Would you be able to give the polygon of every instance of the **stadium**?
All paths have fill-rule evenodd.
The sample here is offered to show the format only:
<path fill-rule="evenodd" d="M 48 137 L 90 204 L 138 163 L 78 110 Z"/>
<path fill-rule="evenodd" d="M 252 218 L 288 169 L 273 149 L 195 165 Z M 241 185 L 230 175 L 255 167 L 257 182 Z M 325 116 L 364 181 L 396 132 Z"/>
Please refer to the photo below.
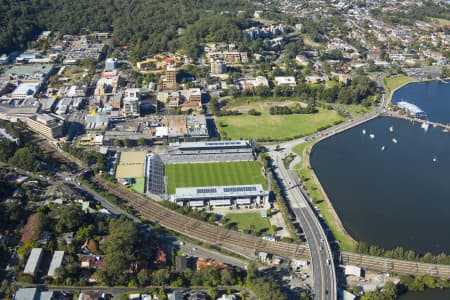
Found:
<path fill-rule="evenodd" d="M 269 196 L 265 171 L 255 159 L 253 145 L 248 141 L 216 141 L 212 142 L 191 142 L 170 144 L 165 154 L 149 154 L 145 152 L 122 152 L 115 177 L 138 186 L 137 191 L 158 196 L 178 204 L 197 208 L 204 207 L 231 206 L 270 207 Z"/>

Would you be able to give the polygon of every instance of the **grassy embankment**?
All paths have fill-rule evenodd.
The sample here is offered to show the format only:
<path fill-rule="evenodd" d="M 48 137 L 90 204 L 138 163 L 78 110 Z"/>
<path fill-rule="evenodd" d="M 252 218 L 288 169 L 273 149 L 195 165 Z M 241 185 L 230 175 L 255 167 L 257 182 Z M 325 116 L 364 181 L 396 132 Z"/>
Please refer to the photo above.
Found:
<path fill-rule="evenodd" d="M 293 150 L 302 158 L 300 163 L 295 167 L 302 180 L 309 194 L 316 206 L 318 206 L 332 233 L 336 240 L 339 241 L 339 245 L 342 250 L 354 250 L 356 245 L 355 241 L 349 236 L 341 230 L 341 227 L 335 217 L 333 209 L 325 199 L 325 197 L 320 188 L 313 172 L 309 167 L 309 156 L 314 143 L 305 143 L 297 145 Z"/>
<path fill-rule="evenodd" d="M 391 100 L 392 94 L 399 88 L 407 84 L 412 82 L 416 82 L 417 80 L 411 77 L 400 74 L 396 75 L 394 75 L 386 77 L 383 79 L 383 85 L 385 89 L 386 95 L 388 102 L 392 101 Z"/>
<path fill-rule="evenodd" d="M 261 165 L 256 161 L 252 161 L 248 162 L 236 162 L 214 163 L 177 164 L 167 165 L 165 167 L 165 173 L 169 179 L 168 186 L 169 194 L 174 194 L 176 187 L 200 187 L 215 186 L 236 185 L 257 184 L 261 184 L 266 188 L 267 184 L 261 172 Z"/>
<path fill-rule="evenodd" d="M 277 101 L 277 105 L 291 106 L 299 101 L 279 99 L 274 99 L 254 101 L 253 98 L 239 101 L 232 100 L 226 108 L 228 110 L 239 110 L 243 115 L 216 117 L 216 123 L 221 136 L 232 139 L 251 139 L 254 137 L 261 141 L 278 141 L 287 140 L 312 134 L 320 130 L 331 126 L 345 120 L 345 118 L 334 111 L 320 108 L 318 113 L 310 114 L 269 115 L 269 111 L 272 103 Z M 254 109 L 262 114 L 258 116 L 247 115 L 248 109 Z"/>

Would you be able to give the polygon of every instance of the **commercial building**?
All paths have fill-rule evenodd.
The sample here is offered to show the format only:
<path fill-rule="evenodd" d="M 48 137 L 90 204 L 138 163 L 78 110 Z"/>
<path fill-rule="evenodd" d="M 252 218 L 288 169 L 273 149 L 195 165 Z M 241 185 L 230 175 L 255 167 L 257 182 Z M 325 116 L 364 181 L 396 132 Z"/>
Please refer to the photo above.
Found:
<path fill-rule="evenodd" d="M 280 86 L 286 86 L 295 87 L 296 85 L 296 81 L 295 77 L 291 76 L 276 76 L 274 79 L 275 85 Z"/>
<path fill-rule="evenodd" d="M 165 75 L 163 79 L 162 85 L 162 89 L 165 90 L 177 90 L 178 88 L 177 81 L 176 83 L 176 78 L 178 71 L 177 69 L 172 67 L 168 67 L 166 71 L 165 70 Z"/>
<path fill-rule="evenodd" d="M 48 277 L 55 278 L 56 276 L 56 269 L 60 267 L 61 267 L 63 260 L 64 255 L 64 251 L 55 251 L 52 258 L 47 275 Z"/>
<path fill-rule="evenodd" d="M 265 87 L 269 87 L 269 83 L 267 78 L 263 76 L 258 76 L 254 79 L 244 79 L 239 81 L 239 83 L 240 87 L 244 90 L 250 90 L 260 86 Z"/>
<path fill-rule="evenodd" d="M 165 162 L 169 164 L 185 163 L 190 162 L 220 162 L 243 161 L 254 161 L 253 147 L 249 141 L 243 141 L 237 140 L 235 141 L 217 141 L 195 142 L 173 143 L 169 145 L 168 153 L 164 158 Z"/>
<path fill-rule="evenodd" d="M 25 274 L 34 276 L 36 275 L 40 265 L 43 255 L 43 249 L 41 248 L 33 248 L 29 256 L 23 272 Z"/>
<path fill-rule="evenodd" d="M 209 207 L 232 206 L 244 206 L 270 207 L 269 198 L 269 191 L 264 190 L 261 184 L 257 184 L 255 185 L 221 186 L 196 187 L 180 188 L 176 188 L 176 194 L 170 195 L 170 200 L 178 205 L 187 205 L 191 207 L 203 207 L 207 206 Z"/>
<path fill-rule="evenodd" d="M 109 116 L 106 114 L 99 114 L 95 113 L 97 114 L 93 114 L 87 115 L 85 117 L 85 127 L 86 131 L 99 131 L 104 130 L 108 128 L 109 122 Z"/>
<path fill-rule="evenodd" d="M 118 62 L 117 58 L 107 58 L 105 62 L 105 71 L 112 71 L 116 70 Z"/>
<path fill-rule="evenodd" d="M 192 88 L 188 90 L 188 102 L 194 102 L 200 104 L 201 102 L 202 94 L 200 89 L 198 88 Z"/>
<path fill-rule="evenodd" d="M 5 78 L 12 81 L 29 82 L 42 82 L 47 79 L 49 75 L 54 71 L 54 65 L 48 64 L 33 64 L 31 65 L 16 65 L 6 70 L 4 74 Z"/>
<path fill-rule="evenodd" d="M 140 115 L 140 111 L 141 97 L 140 90 L 137 88 L 130 88 L 126 90 L 125 91 L 123 101 L 123 114 L 127 116 L 139 117 Z"/>
<path fill-rule="evenodd" d="M 43 135 L 50 138 L 58 138 L 63 136 L 64 128 L 64 122 L 59 119 L 47 114 L 38 114 L 33 116 L 32 116 L 25 119 L 25 122 L 30 129 Z"/>
<path fill-rule="evenodd" d="M 37 93 L 40 87 L 40 83 L 38 82 L 26 82 L 18 85 L 16 89 L 12 92 L 11 97 L 13 99 L 22 99 L 33 98 Z"/>
<path fill-rule="evenodd" d="M 223 74 L 226 72 L 227 68 L 226 63 L 222 60 L 216 60 L 211 63 L 211 73 L 214 74 L 219 74 L 217 75 Z"/>

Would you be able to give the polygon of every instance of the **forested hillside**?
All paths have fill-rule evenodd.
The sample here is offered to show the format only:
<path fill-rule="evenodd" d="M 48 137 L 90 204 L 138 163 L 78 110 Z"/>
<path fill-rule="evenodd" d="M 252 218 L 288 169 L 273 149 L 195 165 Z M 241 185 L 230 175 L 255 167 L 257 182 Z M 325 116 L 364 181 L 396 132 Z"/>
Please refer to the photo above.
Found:
<path fill-rule="evenodd" d="M 20 0 L 16 1 L 0 0 L 0 53 L 26 47 L 28 41 L 43 30 L 52 30 L 72 34 L 94 31 L 107 31 L 113 33 L 113 42 L 117 45 L 128 44 L 133 47 L 139 52 L 154 52 L 160 50 L 185 48 L 191 54 L 195 54 L 197 43 L 205 41 L 223 41 L 241 39 L 240 29 L 249 25 L 242 16 L 253 11 L 252 4 L 246 0 L 169 0 L 165 1 L 153 0 L 56 0 Z M 177 28 L 186 28 L 185 34 L 180 37 L 177 33 Z M 237 11 L 245 11 L 238 17 Z"/>

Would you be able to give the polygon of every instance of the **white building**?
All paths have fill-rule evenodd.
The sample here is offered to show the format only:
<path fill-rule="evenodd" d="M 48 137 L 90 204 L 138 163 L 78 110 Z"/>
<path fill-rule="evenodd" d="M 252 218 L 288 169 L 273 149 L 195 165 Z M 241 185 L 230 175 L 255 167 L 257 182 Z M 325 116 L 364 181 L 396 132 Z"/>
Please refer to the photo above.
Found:
<path fill-rule="evenodd" d="M 139 117 L 140 115 L 140 105 L 141 97 L 140 90 L 137 88 L 130 88 L 126 90 L 125 91 L 123 101 L 123 111 L 124 115 L 129 116 Z"/>
<path fill-rule="evenodd" d="M 105 71 L 112 71 L 116 70 L 118 61 L 117 58 L 107 58 L 105 62 Z"/>
<path fill-rule="evenodd" d="M 354 276 L 361 277 L 363 273 L 362 272 L 362 268 L 356 266 L 350 265 L 345 265 L 345 276 L 351 275 Z"/>
<path fill-rule="evenodd" d="M 263 206 L 267 208 L 270 207 L 269 198 L 269 191 L 264 190 L 261 184 L 257 184 L 253 185 L 225 186 L 176 188 L 176 193 L 170 196 L 171 201 L 179 205 L 183 205 L 186 204 L 191 207 L 199 207 L 210 206 L 214 207 L 221 206 L 229 206 L 236 205 L 234 206 L 250 205 Z"/>
<path fill-rule="evenodd" d="M 16 99 L 20 99 L 33 98 L 36 94 L 38 91 L 40 87 L 40 83 L 34 82 L 26 82 L 19 84 L 16 89 L 12 92 L 11 97 L 11 98 Z"/>
<path fill-rule="evenodd" d="M 274 79 L 275 85 L 280 86 L 288 86 L 295 87 L 297 83 L 295 77 L 291 76 L 276 76 Z"/>

